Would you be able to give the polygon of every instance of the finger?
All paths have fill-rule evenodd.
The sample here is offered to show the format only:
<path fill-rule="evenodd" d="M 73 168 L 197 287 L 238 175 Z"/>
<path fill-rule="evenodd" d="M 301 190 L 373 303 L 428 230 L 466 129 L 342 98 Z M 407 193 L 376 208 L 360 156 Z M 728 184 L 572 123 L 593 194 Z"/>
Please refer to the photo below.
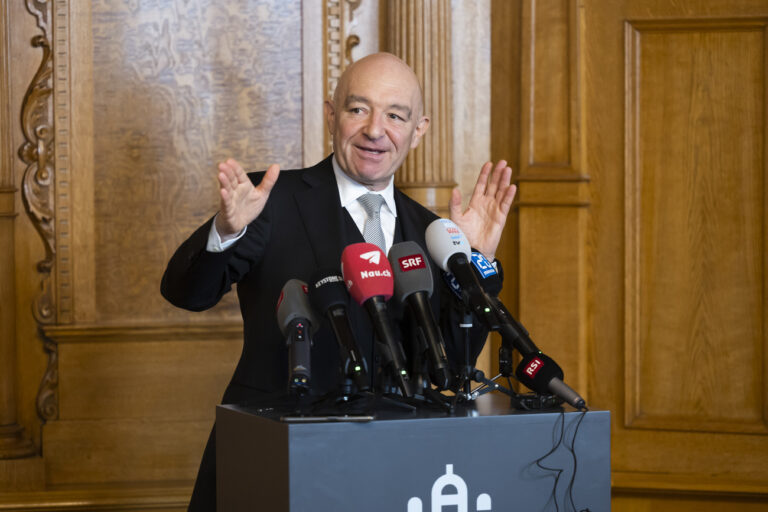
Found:
<path fill-rule="evenodd" d="M 271 164 L 268 168 L 261 182 L 258 187 L 262 191 L 267 194 L 270 192 L 278 178 L 280 172 L 280 168 L 278 164 Z"/>
<path fill-rule="evenodd" d="M 246 173 L 241 165 L 237 161 L 233 159 L 229 159 L 228 163 L 232 166 L 236 180 L 236 184 L 240 184 L 245 183 L 250 181 Z"/>
<path fill-rule="evenodd" d="M 504 216 L 507 216 L 511 208 L 517 189 L 516 185 L 511 185 L 506 190 L 503 197 L 500 202 L 500 209 Z"/>
<path fill-rule="evenodd" d="M 489 182 L 486 190 L 486 194 L 490 197 L 495 197 L 496 193 L 499 188 L 499 184 L 501 180 L 504 168 L 505 168 L 507 163 L 505 160 L 500 160 L 496 165 L 493 170 L 489 179 Z"/>
<path fill-rule="evenodd" d="M 449 217 L 454 221 L 462 216 L 462 204 L 461 193 L 458 187 L 455 187 L 452 191 L 451 196 L 449 202 Z"/>
<path fill-rule="evenodd" d="M 492 166 L 492 162 L 486 162 L 482 167 L 479 175 L 472 195 L 471 200 L 477 197 L 482 197 L 486 193 L 486 189 L 488 182 L 488 180 Z"/>
<path fill-rule="evenodd" d="M 496 200 L 500 202 L 503 198 L 507 191 L 510 186 L 512 173 L 512 169 L 510 167 L 506 166 L 499 172 L 500 176 L 498 187 L 495 197 Z"/>
<path fill-rule="evenodd" d="M 220 163 L 218 167 L 220 172 L 224 174 L 229 182 L 225 185 L 231 189 L 236 187 L 238 182 L 237 181 L 235 165 L 236 163 L 234 160 L 230 159 L 226 161 L 221 163 Z"/>
<path fill-rule="evenodd" d="M 233 171 L 227 165 L 222 163 L 218 167 L 219 171 L 217 177 L 221 190 L 226 190 L 230 191 L 234 189 L 233 182 Z"/>

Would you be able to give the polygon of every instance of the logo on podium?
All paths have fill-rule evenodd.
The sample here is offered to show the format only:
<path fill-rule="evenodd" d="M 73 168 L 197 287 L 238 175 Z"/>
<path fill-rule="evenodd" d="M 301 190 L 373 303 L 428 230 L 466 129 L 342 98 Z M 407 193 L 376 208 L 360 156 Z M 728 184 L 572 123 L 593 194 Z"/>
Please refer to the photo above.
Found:
<path fill-rule="evenodd" d="M 437 478 L 434 483 L 431 490 L 431 512 L 442 512 L 444 507 L 450 507 L 448 510 L 459 512 L 469 512 L 469 500 L 466 482 L 459 476 L 453 473 L 453 464 L 446 464 L 446 473 Z M 478 495 L 475 501 L 475 509 L 477 512 L 492 511 L 492 505 L 490 495 L 483 493 Z M 424 512 L 422 500 L 418 497 L 413 497 L 409 499 L 407 506 L 407 512 Z"/>

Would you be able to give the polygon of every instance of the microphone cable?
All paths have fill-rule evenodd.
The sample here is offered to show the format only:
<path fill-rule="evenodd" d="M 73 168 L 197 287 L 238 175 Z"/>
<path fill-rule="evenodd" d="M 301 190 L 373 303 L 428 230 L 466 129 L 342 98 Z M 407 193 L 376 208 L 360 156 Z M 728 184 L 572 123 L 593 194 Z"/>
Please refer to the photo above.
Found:
<path fill-rule="evenodd" d="M 564 442 L 566 436 L 565 417 L 565 412 L 561 410 L 555 423 L 555 429 L 552 433 L 557 432 L 559 424 L 559 435 L 555 435 L 556 439 L 553 446 L 547 453 L 536 460 L 535 465 L 546 471 L 551 471 L 555 473 L 554 483 L 550 497 L 547 501 L 552 500 L 554 503 L 556 512 L 560 511 L 556 495 L 557 487 L 561 476 L 565 468 L 548 467 L 543 464 L 544 460 L 555 452 L 562 444 L 573 460 L 574 465 L 572 474 L 566 489 L 564 498 L 569 499 L 573 512 L 591 512 L 589 508 L 577 509 L 573 496 L 573 489 L 577 472 L 578 460 L 575 451 L 575 440 L 582 422 L 588 410 L 586 408 L 580 412 L 579 418 L 575 421 L 575 426 L 571 440 L 570 447 L 567 441 Z M 573 421 L 570 425 L 574 425 Z"/>

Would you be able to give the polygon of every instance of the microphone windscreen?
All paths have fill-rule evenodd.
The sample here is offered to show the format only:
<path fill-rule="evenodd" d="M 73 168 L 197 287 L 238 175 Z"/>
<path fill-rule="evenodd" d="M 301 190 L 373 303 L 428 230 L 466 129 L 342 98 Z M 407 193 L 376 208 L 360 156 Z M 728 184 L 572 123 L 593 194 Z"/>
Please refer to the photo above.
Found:
<path fill-rule="evenodd" d="M 530 389 L 541 394 L 546 394 L 551 392 L 549 388 L 549 382 L 555 377 L 562 380 L 564 376 L 563 371 L 556 362 L 549 357 L 542 353 L 533 353 L 523 358 L 516 370 L 515 375 L 520 382 Z"/>
<path fill-rule="evenodd" d="M 460 253 L 464 253 L 469 260 L 471 252 L 470 244 L 465 236 L 455 223 L 448 219 L 440 218 L 432 222 L 426 229 L 425 236 L 428 251 L 430 255 L 439 267 L 445 271 L 450 271 L 448 267 L 448 261 L 453 254 Z"/>
<path fill-rule="evenodd" d="M 356 243 L 348 246 L 343 250 L 341 264 L 343 277 L 350 295 L 357 303 L 362 304 L 371 297 L 380 296 L 387 300 L 393 295 L 393 283 L 392 270 L 389 262 L 383 252 L 378 246 L 368 243 Z"/>
<path fill-rule="evenodd" d="M 349 302 L 349 295 L 342 275 L 338 270 L 330 269 L 321 269 L 313 274 L 312 278 L 309 285 L 309 297 L 310 303 L 315 310 L 322 314 L 326 313 L 330 308 L 340 306 L 346 308 Z"/>
<path fill-rule="evenodd" d="M 427 258 L 420 246 L 414 241 L 406 241 L 392 246 L 389 252 L 388 258 L 393 271 L 394 283 L 394 295 L 401 303 L 412 293 L 423 291 L 430 297 L 433 291 L 433 279 Z"/>
<path fill-rule="evenodd" d="M 305 318 L 310 324 L 310 332 L 313 333 L 318 329 L 319 322 L 309 302 L 307 294 L 308 290 L 306 283 L 297 279 L 290 279 L 283 287 L 277 305 L 277 321 L 283 335 L 288 336 L 288 328 L 293 320 L 299 318 Z"/>
<path fill-rule="evenodd" d="M 473 251 L 471 254 L 471 262 L 476 275 L 484 291 L 493 297 L 498 297 L 503 285 L 502 279 L 499 273 L 489 260 L 481 253 Z"/>

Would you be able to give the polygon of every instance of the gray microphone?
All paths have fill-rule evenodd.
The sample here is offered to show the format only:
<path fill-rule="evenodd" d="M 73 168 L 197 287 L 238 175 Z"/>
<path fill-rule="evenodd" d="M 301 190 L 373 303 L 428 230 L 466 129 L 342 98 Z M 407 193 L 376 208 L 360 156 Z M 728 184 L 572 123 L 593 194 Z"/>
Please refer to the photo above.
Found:
<path fill-rule="evenodd" d="M 450 386 L 451 374 L 448 363 L 443 339 L 429 304 L 429 299 L 433 291 L 433 282 L 432 273 L 426 256 L 420 246 L 416 242 L 408 241 L 393 245 L 390 250 L 388 256 L 393 272 L 394 282 L 394 296 L 401 302 L 407 302 L 416 319 L 419 335 L 428 353 L 428 363 L 430 379 L 438 389 L 446 389 Z"/>
<path fill-rule="evenodd" d="M 297 279 L 291 279 L 284 284 L 277 305 L 277 321 L 282 333 L 285 337 L 289 352 L 289 378 L 288 387 L 289 391 L 301 395 L 307 394 L 310 390 L 311 380 L 311 354 L 312 336 L 319 326 L 319 322 L 309 302 L 307 294 L 308 290 L 306 283 Z"/>

